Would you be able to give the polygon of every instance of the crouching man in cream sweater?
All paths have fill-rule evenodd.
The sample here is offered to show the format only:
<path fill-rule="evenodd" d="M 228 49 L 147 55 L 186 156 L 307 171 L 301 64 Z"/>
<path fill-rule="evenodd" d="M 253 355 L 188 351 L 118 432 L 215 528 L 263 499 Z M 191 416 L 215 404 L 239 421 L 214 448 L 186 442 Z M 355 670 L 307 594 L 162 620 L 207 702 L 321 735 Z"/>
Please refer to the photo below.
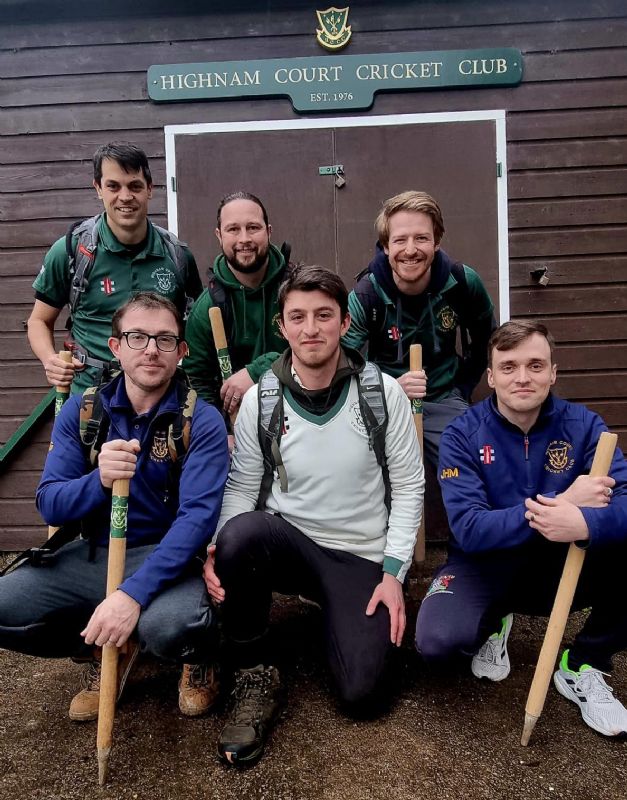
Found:
<path fill-rule="evenodd" d="M 281 679 L 266 641 L 272 592 L 304 595 L 319 603 L 323 612 L 327 658 L 341 698 L 349 704 L 367 702 L 380 682 L 390 647 L 401 643 L 406 623 L 402 584 L 411 561 L 416 533 L 422 513 L 424 482 L 422 460 L 408 399 L 396 381 L 339 344 L 350 323 L 346 290 L 339 276 L 322 267 L 301 266 L 290 272 L 279 290 L 280 327 L 290 347 L 245 395 L 235 429 L 235 448 L 215 544 L 210 547 L 204 573 L 208 591 L 222 606 L 228 658 L 234 669 L 233 710 L 217 744 L 220 757 L 242 767 L 259 759 L 282 704 Z"/>

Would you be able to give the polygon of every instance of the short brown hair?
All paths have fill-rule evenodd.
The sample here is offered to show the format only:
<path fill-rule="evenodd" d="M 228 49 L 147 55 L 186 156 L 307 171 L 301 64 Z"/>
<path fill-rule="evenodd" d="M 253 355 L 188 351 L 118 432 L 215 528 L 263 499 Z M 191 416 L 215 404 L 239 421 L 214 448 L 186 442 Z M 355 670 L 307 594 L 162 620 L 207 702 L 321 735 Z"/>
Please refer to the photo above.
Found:
<path fill-rule="evenodd" d="M 175 319 L 178 335 L 182 340 L 184 333 L 184 325 L 182 317 L 176 306 L 169 300 L 165 297 L 154 292 L 139 292 L 131 296 L 129 300 L 116 310 L 112 319 L 112 336 L 115 338 L 120 338 L 122 334 L 121 320 L 128 310 L 137 308 L 147 310 L 165 310 L 170 312 Z"/>
<path fill-rule="evenodd" d="M 445 231 L 441 209 L 435 199 L 427 193 L 419 191 L 406 191 L 392 197 L 385 201 L 375 223 L 375 228 L 379 241 L 383 246 L 387 246 L 389 241 L 389 221 L 392 216 L 400 211 L 421 212 L 426 214 L 432 219 L 435 243 L 439 244 Z"/>
<path fill-rule="evenodd" d="M 555 347 L 555 340 L 545 325 L 538 321 L 530 320 L 524 321 L 510 321 L 503 324 L 496 329 L 492 334 L 488 343 L 488 367 L 492 368 L 492 354 L 494 349 L 501 351 L 508 351 L 513 349 L 526 339 L 537 333 L 546 339 L 550 348 L 550 352 L 551 364 L 555 363 L 554 357 Z"/>
<path fill-rule="evenodd" d="M 307 292 L 320 291 L 327 295 L 339 305 L 341 314 L 341 319 L 344 320 L 348 311 L 348 292 L 342 278 L 337 274 L 324 266 L 301 264 L 287 271 L 286 277 L 279 287 L 278 301 L 281 319 L 283 319 L 284 306 L 289 293 L 298 290 Z"/>

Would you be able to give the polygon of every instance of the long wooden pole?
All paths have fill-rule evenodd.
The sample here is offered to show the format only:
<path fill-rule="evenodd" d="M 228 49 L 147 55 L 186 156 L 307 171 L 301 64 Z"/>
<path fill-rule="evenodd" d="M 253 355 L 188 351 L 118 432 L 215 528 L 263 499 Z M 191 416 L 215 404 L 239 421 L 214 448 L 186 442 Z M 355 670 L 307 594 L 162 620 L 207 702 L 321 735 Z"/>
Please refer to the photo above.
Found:
<path fill-rule="evenodd" d="M 424 444 L 423 429 L 423 405 L 421 399 L 414 399 L 411 401 L 413 417 L 418 438 L 422 457 L 424 462 L 424 453 L 423 448 Z M 417 563 L 421 563 L 425 561 L 426 554 L 425 531 L 425 507 L 423 503 L 423 511 L 414 551 L 414 559 Z M 422 345 L 413 343 L 410 347 L 410 371 L 420 371 L 422 368 Z"/>
<path fill-rule="evenodd" d="M 233 372 L 223 320 L 221 309 L 217 306 L 213 306 L 209 308 L 209 318 L 220 370 L 223 383 L 232 376 Z M 232 423 L 234 423 L 238 412 L 234 412 L 229 415 Z"/>
<path fill-rule="evenodd" d="M 57 417 L 63 405 L 70 395 L 71 384 L 61 386 L 56 386 L 54 416 Z M 64 350 L 58 353 L 59 357 L 64 361 L 71 364 L 72 358 L 72 352 Z M 58 526 L 48 526 L 48 539 L 59 529 Z"/>
<path fill-rule="evenodd" d="M 521 742 L 526 747 L 536 723 L 542 713 L 550 680 L 555 664 L 585 556 L 586 550 L 570 543 L 567 556 L 543 643 L 528 696 L 525 712 L 525 719 Z M 618 436 L 604 431 L 599 438 L 589 476 L 596 477 L 608 475 Z"/>
<path fill-rule="evenodd" d="M 100 787 L 104 785 L 107 776 L 108 762 L 112 744 L 112 735 L 116 701 L 118 690 L 118 660 L 120 649 L 106 644 L 102 649 L 101 680 L 99 702 L 97 741 L 98 775 Z M 116 480 L 113 484 L 106 595 L 109 595 L 118 589 L 123 580 L 126 554 L 126 536 L 129 484 L 129 480 Z"/>

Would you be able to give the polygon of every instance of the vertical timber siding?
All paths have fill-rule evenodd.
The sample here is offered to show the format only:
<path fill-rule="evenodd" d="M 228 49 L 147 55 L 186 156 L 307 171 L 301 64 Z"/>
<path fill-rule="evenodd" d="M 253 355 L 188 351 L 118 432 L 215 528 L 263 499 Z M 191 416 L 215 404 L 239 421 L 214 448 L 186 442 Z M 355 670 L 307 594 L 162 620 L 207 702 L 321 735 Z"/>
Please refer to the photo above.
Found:
<path fill-rule="evenodd" d="M 523 51 L 524 77 L 520 87 L 381 94 L 366 115 L 505 108 L 507 112 L 511 316 L 545 318 L 558 339 L 559 393 L 597 409 L 627 446 L 627 6 L 623 0 L 530 0 L 524 4 L 516 0 L 417 0 L 413 2 L 361 2 L 350 5 L 353 40 L 347 54 L 511 46 Z M 163 225 L 165 208 L 164 124 L 296 117 L 287 98 L 155 105 L 147 99 L 146 72 L 150 64 L 323 55 L 315 40 L 315 2 L 227 3 L 228 13 L 207 12 L 205 3 L 181 0 L 174 16 L 165 0 L 136 4 L 137 11 L 116 0 L 106 3 L 106 20 L 92 4 L 51 0 L 46 4 L 21 0 L 0 0 L 0 283 L 0 442 L 5 442 L 46 391 L 43 372 L 28 350 L 24 326 L 33 300 L 30 286 L 48 246 L 75 220 L 99 210 L 91 183 L 90 157 L 98 144 L 116 138 L 134 140 L 151 158 L 156 187 L 152 215 Z M 0 479 L 0 549 L 20 547 L 44 534 L 32 502 L 50 427 L 38 431 Z M 550 284 L 540 288 L 529 273 L 547 266 Z"/>

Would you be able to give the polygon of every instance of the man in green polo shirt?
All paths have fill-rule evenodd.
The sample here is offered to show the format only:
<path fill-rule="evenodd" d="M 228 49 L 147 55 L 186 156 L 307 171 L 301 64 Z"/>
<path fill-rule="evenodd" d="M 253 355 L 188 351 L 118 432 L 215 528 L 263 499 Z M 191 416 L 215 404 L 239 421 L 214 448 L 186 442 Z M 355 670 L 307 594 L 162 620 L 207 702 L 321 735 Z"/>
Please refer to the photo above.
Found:
<path fill-rule="evenodd" d="M 107 344 L 114 312 L 134 294 L 141 291 L 154 291 L 172 300 L 182 314 L 201 291 L 202 285 L 192 253 L 172 235 L 157 228 L 147 218 L 148 204 L 152 194 L 152 179 L 146 154 L 133 144 L 116 142 L 99 147 L 94 156 L 94 187 L 105 209 L 101 215 L 79 226 L 69 245 L 65 236 L 56 241 L 46 255 L 41 269 L 33 284 L 36 300 L 28 322 L 28 337 L 32 350 L 43 364 L 48 382 L 54 386 L 72 385 L 72 392 L 80 392 L 98 382 L 111 354 Z M 73 360 L 69 365 L 57 355 L 54 339 L 55 323 L 64 306 L 70 303 Z M 77 290 L 72 290 L 73 278 L 80 273 L 81 258 L 87 264 L 84 279 Z M 78 232 L 83 229 L 94 229 L 89 237 Z"/>

